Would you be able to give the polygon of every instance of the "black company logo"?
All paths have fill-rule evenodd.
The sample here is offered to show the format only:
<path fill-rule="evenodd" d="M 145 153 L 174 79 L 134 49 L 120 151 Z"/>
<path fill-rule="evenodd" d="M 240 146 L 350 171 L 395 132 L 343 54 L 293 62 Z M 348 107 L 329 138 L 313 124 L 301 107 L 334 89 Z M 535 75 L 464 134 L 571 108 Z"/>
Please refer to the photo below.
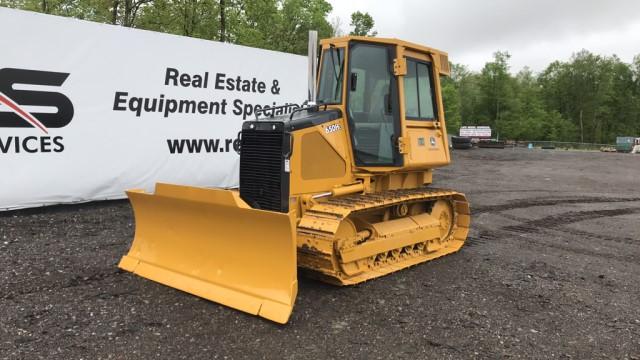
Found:
<path fill-rule="evenodd" d="M 38 129 L 45 136 L 0 136 L 0 153 L 17 153 L 60 152 L 64 150 L 63 140 L 61 136 L 49 136 L 49 128 L 61 128 L 69 124 L 73 118 L 74 112 L 73 104 L 69 98 L 62 93 L 35 89 L 23 89 L 27 86 L 37 86 L 58 87 L 62 86 L 68 77 L 69 73 L 56 72 L 10 68 L 2 68 L 0 72 L 0 128 L 26 128 L 30 127 Z M 38 110 L 30 112 L 25 108 L 35 106 Z"/>

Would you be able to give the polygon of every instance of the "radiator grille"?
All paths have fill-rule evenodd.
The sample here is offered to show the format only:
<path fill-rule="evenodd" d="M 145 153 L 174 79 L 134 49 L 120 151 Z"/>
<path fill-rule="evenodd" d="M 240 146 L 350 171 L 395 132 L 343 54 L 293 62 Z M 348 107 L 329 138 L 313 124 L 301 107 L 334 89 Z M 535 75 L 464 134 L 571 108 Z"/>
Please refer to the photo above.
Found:
<path fill-rule="evenodd" d="M 281 124 L 276 126 L 272 123 L 259 123 L 255 122 L 252 129 L 248 126 L 243 126 L 240 151 L 240 197 L 254 208 L 273 211 L 284 212 L 288 211 L 289 174 L 284 171 L 284 161 L 288 153 L 289 135 L 283 131 Z"/>

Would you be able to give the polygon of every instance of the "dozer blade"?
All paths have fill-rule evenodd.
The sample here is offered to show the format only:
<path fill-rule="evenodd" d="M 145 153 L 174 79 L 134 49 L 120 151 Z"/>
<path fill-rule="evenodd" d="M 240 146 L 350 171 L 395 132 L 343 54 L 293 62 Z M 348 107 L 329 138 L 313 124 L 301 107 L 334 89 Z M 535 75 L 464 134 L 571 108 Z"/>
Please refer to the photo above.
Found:
<path fill-rule="evenodd" d="M 297 292 L 295 221 L 293 213 L 282 213 L 252 209 L 240 198 L 238 192 L 233 190 L 211 189 L 165 184 L 157 184 L 155 194 L 149 194 L 137 189 L 127 192 L 133 208 L 136 224 L 135 236 L 130 251 L 119 263 L 119 267 L 143 277 L 236 309 L 260 316 L 279 323 L 286 323 L 291 313 Z"/>

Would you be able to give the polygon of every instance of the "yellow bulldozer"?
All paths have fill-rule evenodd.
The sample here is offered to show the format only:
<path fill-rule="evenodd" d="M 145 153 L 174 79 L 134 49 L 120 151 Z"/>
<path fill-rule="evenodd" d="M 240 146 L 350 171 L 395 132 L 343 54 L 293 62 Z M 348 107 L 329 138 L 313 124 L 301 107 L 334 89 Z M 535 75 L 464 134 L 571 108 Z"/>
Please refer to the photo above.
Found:
<path fill-rule="evenodd" d="M 119 263 L 120 268 L 174 288 L 280 323 L 288 322 L 296 298 L 298 269 L 318 279 L 339 285 L 356 284 L 455 252 L 461 248 L 467 236 L 470 219 L 469 205 L 464 195 L 452 190 L 431 187 L 433 169 L 450 163 L 440 83 L 440 76 L 450 73 L 447 53 L 435 49 L 395 39 L 350 36 L 323 40 L 319 46 L 310 39 L 310 104 L 284 116 L 267 116 L 244 122 L 239 137 L 240 168 L 238 189 L 205 188 L 159 183 L 152 195 L 136 189 L 127 192 L 134 211 L 136 226 L 135 237 L 129 252 Z"/>

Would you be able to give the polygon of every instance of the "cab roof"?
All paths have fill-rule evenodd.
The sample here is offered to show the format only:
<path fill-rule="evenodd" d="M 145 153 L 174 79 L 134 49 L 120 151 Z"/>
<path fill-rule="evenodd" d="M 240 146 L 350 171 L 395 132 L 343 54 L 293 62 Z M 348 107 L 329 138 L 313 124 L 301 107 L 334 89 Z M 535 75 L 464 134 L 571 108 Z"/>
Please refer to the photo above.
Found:
<path fill-rule="evenodd" d="M 407 49 L 430 54 L 433 58 L 439 70 L 440 74 L 450 76 L 450 69 L 448 57 L 448 53 L 441 50 L 406 41 L 394 38 L 385 38 L 361 36 L 344 36 L 335 38 L 323 39 L 319 42 L 322 46 L 334 43 L 343 43 L 353 41 L 358 41 L 401 46 Z"/>

